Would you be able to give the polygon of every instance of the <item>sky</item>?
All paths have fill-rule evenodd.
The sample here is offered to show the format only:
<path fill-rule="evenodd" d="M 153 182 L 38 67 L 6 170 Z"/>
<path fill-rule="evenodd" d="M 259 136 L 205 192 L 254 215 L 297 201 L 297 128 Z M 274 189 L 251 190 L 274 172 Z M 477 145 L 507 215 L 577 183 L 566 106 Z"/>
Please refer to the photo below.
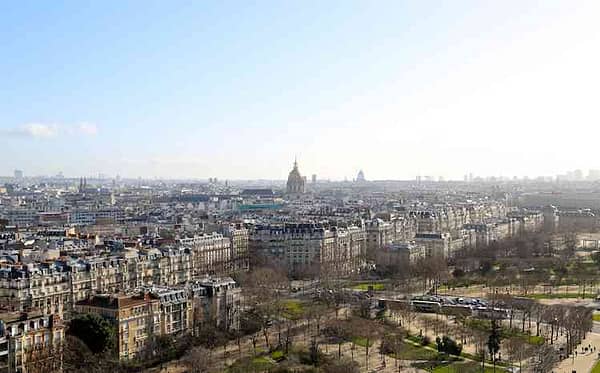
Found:
<path fill-rule="evenodd" d="M 253 179 L 285 179 L 296 156 L 303 174 L 331 180 L 352 179 L 363 168 L 367 179 L 411 179 L 418 175 L 442 176 L 448 179 L 461 179 L 465 173 L 500 176 L 553 175 L 572 169 L 600 169 L 597 147 L 600 139 L 600 34 L 598 1 L 469 0 L 441 1 L 177 1 L 79 1 L 0 2 L 0 150 L 0 175 L 12 175 L 14 169 L 23 169 L 26 175 L 52 175 L 62 171 L 65 176 L 118 175 L 125 177 Z"/>

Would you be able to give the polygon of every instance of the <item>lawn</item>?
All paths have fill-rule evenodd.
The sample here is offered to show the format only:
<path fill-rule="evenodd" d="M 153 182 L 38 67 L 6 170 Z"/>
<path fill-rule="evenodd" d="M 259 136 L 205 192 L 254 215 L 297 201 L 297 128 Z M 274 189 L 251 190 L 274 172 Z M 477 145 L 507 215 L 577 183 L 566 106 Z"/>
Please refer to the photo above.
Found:
<path fill-rule="evenodd" d="M 260 356 L 253 359 L 252 362 L 254 364 L 266 364 L 270 365 L 273 363 L 268 358 L 264 356 Z"/>
<path fill-rule="evenodd" d="M 596 363 L 592 369 L 591 373 L 600 373 L 600 361 Z"/>
<path fill-rule="evenodd" d="M 402 349 L 397 357 L 402 360 L 434 360 L 438 356 L 438 352 L 427 349 L 422 347 L 418 347 L 408 343 L 405 343 Z"/>
<path fill-rule="evenodd" d="M 593 321 L 597 321 L 600 322 L 600 313 L 598 314 L 593 314 L 592 319 L 593 317 Z"/>
<path fill-rule="evenodd" d="M 284 358 L 285 356 L 284 352 L 280 350 L 276 350 L 271 353 L 271 358 L 276 361 L 278 361 Z"/>
<path fill-rule="evenodd" d="M 457 362 L 447 365 L 442 365 L 435 368 L 430 372 L 434 373 L 477 373 L 481 372 L 481 364 L 474 362 Z M 484 370 L 485 373 L 493 373 L 494 371 L 492 367 L 488 367 L 486 366 Z M 504 368 L 496 367 L 496 373 L 505 372 Z"/>
<path fill-rule="evenodd" d="M 502 327 L 501 332 L 502 338 L 506 338 L 517 337 L 521 338 L 527 343 L 533 345 L 542 345 L 545 339 L 541 336 L 529 335 L 516 328 L 510 329 L 506 327 Z M 491 330 L 491 324 L 489 320 L 473 319 L 468 319 L 463 323 L 468 327 L 477 330 L 485 331 L 487 332 Z"/>
<path fill-rule="evenodd" d="M 291 320 L 299 319 L 305 311 L 304 306 L 301 301 L 295 300 L 286 300 L 281 303 L 284 309 L 283 312 L 283 316 L 288 319 L 293 319 Z"/>
<path fill-rule="evenodd" d="M 407 338 L 408 340 L 421 346 L 422 344 L 422 340 L 420 337 L 416 336 L 408 336 Z M 430 341 L 428 345 L 428 347 L 430 347 L 436 349 L 437 349 L 437 345 L 433 342 Z"/>
<path fill-rule="evenodd" d="M 275 366 L 275 362 L 265 356 L 260 356 L 253 358 L 245 358 L 237 361 L 231 366 L 227 368 L 226 372 L 238 373 L 239 372 L 260 372 L 267 371 Z"/>
<path fill-rule="evenodd" d="M 368 291 L 370 286 L 372 286 L 373 291 L 381 291 L 385 290 L 385 284 L 381 283 L 361 283 L 354 286 L 353 289 L 354 290 L 364 291 Z"/>
<path fill-rule="evenodd" d="M 535 345 L 539 346 L 543 344 L 545 340 L 544 337 L 540 336 L 531 335 L 529 336 L 523 335 L 522 337 L 528 344 Z"/>
<path fill-rule="evenodd" d="M 352 342 L 356 345 L 363 347 L 367 347 L 367 339 L 362 337 L 353 337 L 352 340 Z M 368 346 L 370 347 L 373 345 L 373 341 L 369 340 Z"/>

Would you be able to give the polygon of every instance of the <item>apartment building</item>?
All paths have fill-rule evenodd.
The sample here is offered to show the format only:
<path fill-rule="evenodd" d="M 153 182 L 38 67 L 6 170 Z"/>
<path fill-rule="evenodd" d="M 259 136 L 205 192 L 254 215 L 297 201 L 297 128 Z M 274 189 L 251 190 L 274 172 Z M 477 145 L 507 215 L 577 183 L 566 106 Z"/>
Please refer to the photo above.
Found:
<path fill-rule="evenodd" d="M 261 255 L 276 258 L 286 265 L 290 271 L 316 270 L 322 274 L 337 275 L 345 275 L 358 271 L 364 266 L 367 244 L 364 228 L 353 226 L 346 228 L 335 227 L 331 229 L 317 223 L 286 223 L 255 226 L 250 235 L 250 243 L 251 251 Z"/>
<path fill-rule="evenodd" d="M 180 238 L 176 241 L 180 247 L 187 248 L 192 256 L 192 272 L 194 276 L 199 276 L 207 274 L 225 274 L 232 270 L 231 256 L 231 249 L 232 247 L 230 239 L 219 233 L 215 232 L 211 234 L 197 234 L 191 237 Z"/>
<path fill-rule="evenodd" d="M 61 319 L 57 315 L 49 316 L 36 311 L 27 313 L 10 311 L 2 311 L 0 315 L 0 373 L 54 373 L 62 372 L 62 362 L 63 346 L 65 335 L 65 329 Z"/>
<path fill-rule="evenodd" d="M 249 248 L 248 244 L 249 240 L 249 231 L 241 224 L 230 224 L 222 227 L 222 232 L 225 237 L 229 238 L 230 242 L 231 250 L 230 254 L 232 270 L 235 271 L 247 271 L 249 268 Z"/>
<path fill-rule="evenodd" d="M 159 301 L 160 329 L 159 335 L 176 335 L 185 333 L 191 330 L 193 314 L 192 300 L 188 297 L 188 293 L 183 289 L 176 289 L 165 287 L 142 288 L 143 292 L 150 295 L 150 297 Z"/>
<path fill-rule="evenodd" d="M 417 233 L 414 240 L 415 244 L 423 247 L 425 251 L 425 257 L 438 257 L 447 258 L 449 255 L 450 241 L 450 237 L 449 233 Z"/>
<path fill-rule="evenodd" d="M 160 312 L 161 308 L 160 301 L 147 294 L 141 295 L 123 295 L 113 296 L 99 295 L 76 303 L 74 307 L 76 313 L 95 313 L 105 318 L 114 323 L 117 331 L 117 350 L 119 359 L 124 360 L 132 359 L 143 353 L 147 345 L 148 341 L 152 336 L 161 334 L 161 316 Z"/>
<path fill-rule="evenodd" d="M 395 231 L 394 225 L 381 219 L 377 218 L 365 223 L 367 256 L 371 259 L 375 258 L 377 251 L 394 241 Z"/>
<path fill-rule="evenodd" d="M 62 318 L 64 312 L 70 309 L 71 301 L 70 273 L 63 271 L 62 268 L 53 264 L 41 263 L 36 265 L 32 264 L 26 265 L 16 265 L 4 268 L 0 268 L 0 304 L 10 307 L 15 310 L 24 311 L 32 309 L 39 309 L 45 315 L 57 314 Z"/>
<path fill-rule="evenodd" d="M 187 284 L 185 288 L 193 304 L 193 329 L 195 333 L 201 328 L 204 323 L 211 322 L 221 328 L 228 330 L 234 330 L 239 328 L 241 305 L 242 299 L 241 290 L 233 279 L 229 277 L 218 278 L 209 277 Z"/>
<path fill-rule="evenodd" d="M 154 336 L 171 335 L 176 336 L 197 332 L 207 323 L 212 323 L 217 326 L 229 329 L 239 328 L 239 315 L 241 311 L 241 293 L 235 282 L 230 278 L 207 278 L 179 287 L 156 286 L 144 287 L 133 290 L 131 294 L 109 295 L 96 295 L 88 299 L 77 302 L 74 307 L 76 313 L 95 313 L 114 323 L 117 331 L 117 349 L 120 360 L 127 360 L 139 357 L 145 352 L 149 342 Z"/>

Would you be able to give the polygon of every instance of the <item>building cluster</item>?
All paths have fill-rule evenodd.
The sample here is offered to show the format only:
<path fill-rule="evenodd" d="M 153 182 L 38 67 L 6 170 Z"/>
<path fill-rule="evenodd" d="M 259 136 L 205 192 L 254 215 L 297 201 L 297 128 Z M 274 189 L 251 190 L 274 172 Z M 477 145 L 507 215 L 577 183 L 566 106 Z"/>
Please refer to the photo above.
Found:
<path fill-rule="evenodd" d="M 139 357 L 152 336 L 198 333 L 207 322 L 225 328 L 238 328 L 242 294 L 231 276 L 236 272 L 248 270 L 253 262 L 282 266 L 294 277 L 343 277 L 370 271 L 381 263 L 410 264 L 424 258 L 451 258 L 463 249 L 488 245 L 492 242 L 527 232 L 560 225 L 596 226 L 598 212 L 579 207 L 542 208 L 548 204 L 522 203 L 545 200 L 547 189 L 536 184 L 514 185 L 493 185 L 471 181 L 464 183 L 423 181 L 368 181 L 362 169 L 353 181 L 333 182 L 313 178 L 309 184 L 295 161 L 286 181 L 222 182 L 212 176 L 208 182 L 110 179 L 29 178 L 21 174 L 7 180 L 0 188 L 0 311 L 0 365 L 10 372 L 33 372 L 28 366 L 45 364 L 60 370 L 60 354 L 54 352 L 64 340 L 65 325 L 79 313 L 96 313 L 110 320 L 118 330 L 117 350 L 121 359 Z"/>
<path fill-rule="evenodd" d="M 45 315 L 39 311 L 27 313 L 4 310 L 0 314 L 0 372 L 53 372 L 62 371 L 63 344 L 65 337 L 65 327 L 62 320 L 54 315 Z"/>
<path fill-rule="evenodd" d="M 152 286 L 137 288 L 135 294 L 103 295 L 95 295 L 76 303 L 73 309 L 79 313 L 93 313 L 98 314 L 112 321 L 117 329 L 117 340 L 116 347 L 119 358 L 125 360 L 142 356 L 153 336 L 193 334 L 199 333 L 202 327 L 210 323 L 227 330 L 239 329 L 239 322 L 241 306 L 241 292 L 236 283 L 230 278 L 207 278 L 189 282 L 179 287 Z"/>
<path fill-rule="evenodd" d="M 197 332 L 200 326 L 209 323 L 229 329 L 237 328 L 241 302 L 241 294 L 236 284 L 227 274 L 244 268 L 237 268 L 231 254 L 231 241 L 220 234 L 214 234 L 178 240 L 175 245 L 163 247 L 145 247 L 138 249 L 121 247 L 103 248 L 96 246 L 90 251 L 100 250 L 97 254 L 75 257 L 64 251 L 42 258 L 38 261 L 27 261 L 24 248 L 12 248 L 8 243 L 0 264 L 0 307 L 9 313 L 18 313 L 25 324 L 29 325 L 38 313 L 55 321 L 36 324 L 50 332 L 52 328 L 82 312 L 95 312 L 112 320 L 118 328 L 119 356 L 124 359 L 135 357 L 144 347 L 147 340 L 154 335 L 176 335 Z M 152 300 L 147 317 L 156 318 L 161 328 L 144 328 L 145 334 L 139 328 L 132 343 L 128 343 L 124 340 L 129 334 L 120 317 L 113 317 L 129 312 L 127 308 L 136 302 L 139 297 Z M 22 371 L 26 372 L 23 359 L 14 359 L 19 350 L 9 350 L 9 362 L 21 362 Z M 32 342 L 27 348 L 54 348 L 59 344 L 39 345 Z M 36 247 L 27 250 L 33 252 L 39 251 Z M 36 355 L 31 355 L 28 360 L 35 360 Z M 55 338 L 64 338 L 63 333 Z"/>
<path fill-rule="evenodd" d="M 258 198 L 253 199 L 257 208 L 240 213 L 250 233 L 250 252 L 254 255 L 265 256 L 284 265 L 293 273 L 309 273 L 321 275 L 345 276 L 371 268 L 370 264 L 389 261 L 414 262 L 420 258 L 430 257 L 451 258 L 462 249 L 488 245 L 492 242 L 542 228 L 544 215 L 539 209 L 523 209 L 511 206 L 507 193 L 455 193 L 449 196 L 444 196 L 445 191 L 389 193 L 379 191 L 376 184 L 366 181 L 362 170 L 354 182 L 326 188 L 313 183 L 307 191 L 296 161 L 287 182 L 282 202 L 271 209 Z M 272 190 L 260 194 L 271 201 L 274 197 Z"/>
<path fill-rule="evenodd" d="M 121 360 L 139 357 L 154 336 L 196 333 L 208 325 L 229 329 L 238 328 L 242 301 L 241 291 L 229 275 L 241 271 L 247 271 L 249 264 L 249 233 L 242 223 L 231 221 L 216 221 L 207 214 L 211 208 L 222 208 L 218 201 L 203 198 L 195 199 L 187 195 L 165 195 L 159 187 L 152 192 L 136 187 L 117 189 L 88 186 L 87 181 L 81 181 L 79 187 L 56 185 L 8 186 L 0 195 L 0 372 L 53 372 L 62 370 L 62 350 L 65 339 L 65 325 L 80 313 L 96 313 L 110 320 L 117 330 L 117 351 Z"/>
<path fill-rule="evenodd" d="M 277 260 L 288 268 L 290 272 L 298 273 L 311 272 L 317 275 L 326 274 L 330 276 L 343 276 L 358 272 L 366 263 L 366 249 L 367 239 L 364 227 L 353 226 L 343 227 L 331 226 L 315 223 L 274 223 L 252 225 L 250 239 L 250 251 L 255 254 Z"/>

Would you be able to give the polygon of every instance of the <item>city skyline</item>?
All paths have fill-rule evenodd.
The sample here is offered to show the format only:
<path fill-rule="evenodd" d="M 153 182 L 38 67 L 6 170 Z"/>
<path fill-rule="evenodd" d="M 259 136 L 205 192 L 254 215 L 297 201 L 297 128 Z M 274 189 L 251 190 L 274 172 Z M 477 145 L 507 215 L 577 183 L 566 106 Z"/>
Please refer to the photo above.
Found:
<path fill-rule="evenodd" d="M 417 174 L 461 180 L 466 171 L 479 175 L 556 175 L 568 169 L 600 169 L 595 156 L 595 135 L 599 117 L 595 105 L 595 89 L 600 81 L 598 44 L 600 35 L 594 15 L 600 10 L 598 2 L 578 2 L 577 9 L 567 2 L 517 2 L 487 3 L 464 1 L 450 4 L 398 2 L 370 4 L 358 2 L 283 4 L 233 4 L 105 2 L 101 4 L 57 3 L 36 6 L 0 4 L 4 32 L 0 39 L 7 55 L 0 62 L 6 90 L 0 91 L 0 144 L 11 161 L 0 164 L 0 175 L 10 175 L 16 167 L 30 175 L 63 173 L 74 176 L 99 173 L 157 178 L 285 179 L 293 154 L 297 154 L 306 175 L 318 174 L 321 179 L 344 180 L 364 168 L 369 179 L 413 179 Z"/>
<path fill-rule="evenodd" d="M 321 178 L 316 173 L 300 173 L 300 177 L 304 178 L 304 183 L 307 183 L 309 174 L 311 177 L 311 183 L 330 182 L 342 182 L 391 181 L 407 181 L 414 180 L 418 182 L 424 181 L 428 182 L 435 181 L 433 182 L 482 181 L 509 181 L 513 180 L 562 181 L 600 181 L 600 169 L 580 170 L 582 169 L 566 170 L 560 174 L 552 175 L 525 175 L 521 176 L 489 175 L 478 175 L 471 172 L 464 174 L 462 178 L 453 178 L 447 179 L 443 176 L 429 175 L 416 175 L 411 179 L 367 179 L 363 169 L 359 169 L 355 177 L 350 177 L 346 176 L 342 179 Z M 28 178 L 38 178 L 78 180 L 82 182 L 88 179 L 95 180 L 153 180 L 176 181 L 183 181 L 187 180 L 192 181 L 225 182 L 229 181 L 234 182 L 260 181 L 284 183 L 286 178 L 268 178 L 246 179 L 237 178 L 225 179 L 209 176 L 176 178 L 160 177 L 156 176 L 152 177 L 146 177 L 117 174 L 113 175 L 101 173 L 95 174 L 71 175 L 66 175 L 61 171 L 54 175 L 27 175 L 23 169 L 13 169 L 13 176 L 5 175 L 0 175 L 0 179 L 3 178 L 8 179 L 12 177 L 16 180 Z M 294 157 L 292 172 L 300 170 L 298 158 Z"/>

